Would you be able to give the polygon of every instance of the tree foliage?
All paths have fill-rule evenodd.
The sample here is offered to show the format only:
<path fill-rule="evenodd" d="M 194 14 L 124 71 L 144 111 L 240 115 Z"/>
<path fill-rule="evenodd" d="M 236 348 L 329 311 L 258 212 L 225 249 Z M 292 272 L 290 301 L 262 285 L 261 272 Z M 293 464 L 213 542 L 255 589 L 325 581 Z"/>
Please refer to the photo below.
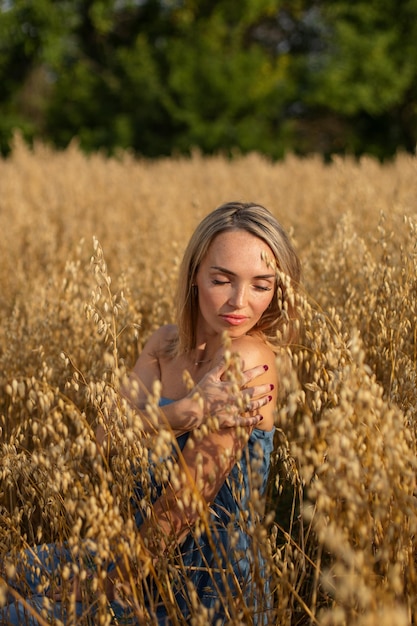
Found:
<path fill-rule="evenodd" d="M 369 152 L 382 157 L 393 153 L 398 149 L 415 150 L 417 138 L 417 2 L 413 0 L 398 3 L 394 0 L 374 0 L 370 2 L 328 1 L 322 6 L 322 17 L 332 27 L 326 39 L 320 67 L 309 75 L 309 95 L 306 101 L 313 110 L 330 113 L 342 121 L 349 131 L 345 139 L 345 146 L 353 153 Z"/>
<path fill-rule="evenodd" d="M 369 152 L 383 158 L 401 149 L 414 150 L 416 141 L 417 71 L 417 0 L 407 0 L 399 4 L 394 0 L 295 0 L 157 0 L 0 0 L 0 148 L 7 153 L 14 130 L 19 127 L 28 141 L 38 137 L 64 148 L 75 136 L 86 151 L 103 149 L 111 153 L 122 147 L 150 157 L 178 152 L 186 153 L 197 147 L 206 152 L 258 151 L 277 159 L 289 151 L 300 153 Z"/>

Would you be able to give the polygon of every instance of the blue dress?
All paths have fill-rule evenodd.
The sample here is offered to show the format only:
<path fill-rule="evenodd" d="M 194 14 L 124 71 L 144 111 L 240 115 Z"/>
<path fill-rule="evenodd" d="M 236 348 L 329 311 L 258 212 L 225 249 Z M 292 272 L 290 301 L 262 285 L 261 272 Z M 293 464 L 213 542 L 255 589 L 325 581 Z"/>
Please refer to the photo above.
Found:
<path fill-rule="evenodd" d="M 234 618 L 229 608 L 240 603 L 249 624 L 264 626 L 271 623 L 272 602 L 265 565 L 257 544 L 256 533 L 251 532 L 255 520 L 251 516 L 251 496 L 255 487 L 261 496 L 265 491 L 274 436 L 274 431 L 254 429 L 238 463 L 233 467 L 211 506 L 209 532 L 199 535 L 190 532 L 179 548 L 180 567 L 176 569 L 175 578 L 171 582 L 177 608 L 186 620 L 190 613 L 190 594 L 197 593 L 198 603 L 210 610 L 210 624 L 228 624 Z M 29 566 L 36 561 L 47 575 L 57 571 L 60 564 L 72 561 L 71 554 L 65 546 L 50 544 L 27 551 L 26 557 Z M 38 626 L 39 622 L 27 612 L 22 604 L 13 602 L 0 611 L 0 624 Z M 37 592 L 40 576 L 33 573 L 34 568 L 27 567 L 25 601 L 39 613 L 45 605 L 45 597 Z M 152 601 L 154 619 L 152 623 L 161 626 L 170 626 L 169 609 L 155 597 Z M 120 604 L 112 601 L 111 606 L 117 624 L 135 625 L 140 623 L 128 615 Z M 49 615 L 66 623 L 65 607 L 59 602 L 47 602 Z M 154 501 L 164 488 L 155 478 L 153 469 L 150 464 L 149 478 L 154 488 Z M 138 481 L 133 502 L 140 503 L 143 493 L 142 483 Z M 190 434 L 186 433 L 177 438 L 178 449 L 183 449 Z M 137 503 L 135 517 L 139 528 L 144 518 Z M 78 616 L 83 615 L 83 604 L 77 601 L 75 608 Z M 171 401 L 162 397 L 161 407 Z M 27 596 L 27 588 L 33 595 Z"/>
<path fill-rule="evenodd" d="M 245 615 L 250 614 L 251 623 L 264 626 L 271 623 L 272 603 L 265 564 L 257 545 L 256 533 L 252 533 L 255 520 L 251 514 L 251 497 L 255 488 L 262 497 L 265 491 L 275 430 L 269 431 L 254 429 L 242 454 L 240 461 L 235 464 L 210 507 L 209 531 L 199 536 L 190 532 L 180 547 L 180 563 L 173 587 L 176 604 L 184 617 L 190 613 L 190 583 L 198 596 L 199 602 L 211 611 L 211 624 L 227 624 L 233 616 L 229 613 L 231 604 L 235 605 L 237 598 L 244 607 Z M 161 604 L 157 607 L 158 625 L 171 625 L 165 605 Z M 186 433 L 177 438 L 178 448 L 183 450 L 190 433 Z M 155 487 L 154 500 L 161 494 L 161 486 L 155 481 L 150 467 L 151 481 Z M 136 494 L 138 503 L 143 496 L 142 486 L 138 484 Z M 136 522 L 139 527 L 143 521 L 139 510 L 136 514 Z M 161 397 L 160 407 L 171 401 Z"/>

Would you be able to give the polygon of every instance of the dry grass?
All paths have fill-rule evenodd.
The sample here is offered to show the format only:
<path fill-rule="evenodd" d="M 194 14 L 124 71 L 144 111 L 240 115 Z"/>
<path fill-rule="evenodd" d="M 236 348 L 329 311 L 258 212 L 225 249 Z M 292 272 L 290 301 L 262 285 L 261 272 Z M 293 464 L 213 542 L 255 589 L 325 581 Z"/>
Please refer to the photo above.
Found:
<path fill-rule="evenodd" d="M 0 425 L 1 429 L 0 554 L 10 574 L 20 550 L 35 543 L 66 540 L 75 554 L 71 567 L 84 573 L 83 552 L 86 546 L 95 548 L 96 573 L 91 584 L 100 590 L 108 559 L 126 559 L 132 575 L 141 580 L 150 570 L 133 527 L 129 503 L 136 471 L 146 468 L 150 456 L 136 416 L 115 400 L 114 389 L 153 328 L 171 320 L 178 261 L 188 237 L 202 216 L 226 200 L 254 200 L 270 208 L 293 236 L 303 261 L 305 293 L 299 298 L 303 317 L 302 340 L 292 351 L 293 373 L 284 381 L 285 401 L 276 413 L 279 427 L 267 508 L 277 516 L 267 528 L 259 524 L 254 539 L 268 559 L 276 601 L 275 625 L 318 624 L 322 626 L 403 626 L 417 623 L 415 551 L 417 524 L 416 490 L 417 260 L 417 159 L 399 155 L 393 163 L 381 165 L 371 160 L 338 160 L 326 167 L 317 159 L 294 159 L 273 165 L 256 154 L 230 162 L 221 157 L 138 161 L 125 153 L 111 161 L 97 154 L 86 158 L 75 145 L 59 154 L 39 144 L 31 153 L 18 139 L 10 159 L 0 162 L 0 227 L 2 233 L 0 279 Z M 97 453 L 92 430 L 98 422 L 110 419 L 119 453 L 111 465 Z M 227 597 L 231 624 L 251 624 L 251 609 Z M 173 571 L 170 558 L 157 564 L 156 578 L 167 603 L 172 603 L 167 576 Z M 167 459 L 160 469 L 181 480 L 169 464 L 169 440 L 162 435 L 152 444 L 159 457 Z M 144 586 L 132 584 L 128 595 L 137 616 L 143 611 Z M 109 623 L 104 593 L 98 594 L 97 623 Z M 207 617 L 195 601 L 193 624 L 207 623 Z M 184 623 L 173 604 L 175 623 Z M 157 411 L 155 398 L 149 411 Z"/>

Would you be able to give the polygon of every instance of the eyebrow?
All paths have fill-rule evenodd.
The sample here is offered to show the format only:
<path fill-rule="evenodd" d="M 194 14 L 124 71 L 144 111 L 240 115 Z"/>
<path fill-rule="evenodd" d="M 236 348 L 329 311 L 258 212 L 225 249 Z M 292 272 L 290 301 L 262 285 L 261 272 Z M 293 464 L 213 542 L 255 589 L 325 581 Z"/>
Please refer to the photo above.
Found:
<path fill-rule="evenodd" d="M 233 276 L 237 276 L 238 275 L 234 272 L 226 268 L 219 266 L 211 266 L 211 268 L 210 269 L 218 271 L 225 274 Z M 255 279 L 262 279 L 266 280 L 268 279 L 275 278 L 275 273 L 271 274 L 267 274 L 259 275 L 252 277 Z"/>

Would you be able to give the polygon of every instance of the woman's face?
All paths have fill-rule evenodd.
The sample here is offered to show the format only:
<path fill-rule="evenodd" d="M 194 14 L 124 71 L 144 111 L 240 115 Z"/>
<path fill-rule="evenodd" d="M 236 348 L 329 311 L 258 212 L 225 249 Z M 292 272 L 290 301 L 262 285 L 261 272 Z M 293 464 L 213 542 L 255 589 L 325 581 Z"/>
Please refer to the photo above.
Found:
<path fill-rule="evenodd" d="M 266 243 L 257 237 L 243 230 L 234 230 L 219 234 L 212 242 L 205 257 L 199 267 L 196 277 L 196 282 L 198 289 L 199 315 L 198 321 L 199 329 L 210 335 L 216 335 L 226 331 L 232 339 L 248 333 L 257 323 L 273 298 L 275 287 L 275 278 L 274 265 L 267 262 L 274 259 L 272 251 Z"/>

